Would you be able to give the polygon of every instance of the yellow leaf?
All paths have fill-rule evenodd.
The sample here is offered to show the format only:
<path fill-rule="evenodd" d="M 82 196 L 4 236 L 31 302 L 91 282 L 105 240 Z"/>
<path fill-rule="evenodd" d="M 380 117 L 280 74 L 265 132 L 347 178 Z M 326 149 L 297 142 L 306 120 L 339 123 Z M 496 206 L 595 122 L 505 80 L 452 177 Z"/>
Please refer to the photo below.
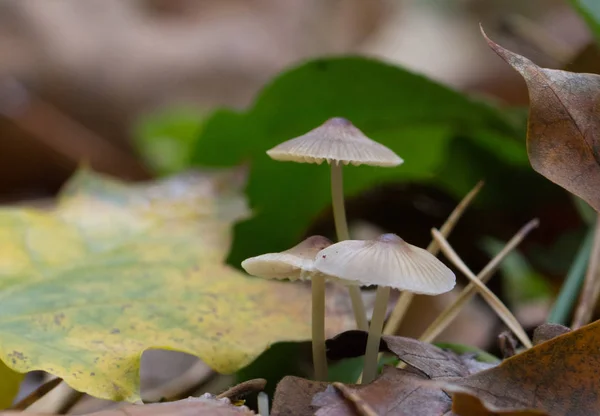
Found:
<path fill-rule="evenodd" d="M 219 171 L 186 174 L 155 183 L 129 186 L 83 171 L 77 174 L 65 188 L 56 207 L 50 212 L 21 209 L 0 209 L 0 358 L 12 369 L 23 372 L 40 369 L 61 377 L 73 388 L 104 399 L 136 401 L 139 397 L 139 365 L 142 352 L 150 348 L 174 349 L 197 355 L 218 372 L 230 373 L 248 364 L 273 343 L 280 341 L 297 341 L 310 339 L 310 292 L 305 285 L 270 281 L 249 277 L 222 263 L 229 249 L 231 224 L 247 216 L 246 200 L 240 190 L 245 180 L 239 171 Z M 337 308 L 329 319 L 329 334 L 351 327 L 345 308 L 331 301 L 330 308 Z"/>
<path fill-rule="evenodd" d="M 0 362 L 0 409 L 5 409 L 11 406 L 19 390 L 20 384 L 22 382 L 24 375 L 18 373 L 7 367 L 4 363 Z"/>

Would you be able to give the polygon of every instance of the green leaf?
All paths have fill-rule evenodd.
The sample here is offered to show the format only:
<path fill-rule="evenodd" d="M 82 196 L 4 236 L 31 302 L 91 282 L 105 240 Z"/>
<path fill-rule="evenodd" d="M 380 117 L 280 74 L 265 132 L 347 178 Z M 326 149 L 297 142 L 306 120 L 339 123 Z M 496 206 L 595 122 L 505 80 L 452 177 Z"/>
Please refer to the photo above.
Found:
<path fill-rule="evenodd" d="M 578 299 L 581 288 L 584 282 L 585 275 L 591 252 L 594 239 L 594 225 L 592 225 L 588 231 L 573 261 L 549 315 L 548 322 L 566 325 L 576 302 Z"/>
<path fill-rule="evenodd" d="M 16 372 L 7 367 L 4 363 L 0 361 L 0 410 L 6 409 L 11 406 L 19 391 L 20 385 L 25 375 Z"/>
<path fill-rule="evenodd" d="M 552 289 L 544 277 L 537 273 L 522 254 L 517 251 L 511 251 L 500 265 L 503 274 L 504 290 L 504 295 L 509 301 L 511 305 L 517 305 L 540 299 L 549 299 L 552 295 Z M 490 256 L 494 258 L 506 244 L 492 238 L 488 238 L 483 241 L 483 246 Z"/>
<path fill-rule="evenodd" d="M 205 116 L 201 110 L 192 108 L 173 108 L 162 112 L 149 114 L 138 120 L 134 128 L 134 143 L 141 156 L 154 171 L 160 174 L 171 174 L 180 171 L 189 166 L 189 162 L 194 145 L 202 130 L 202 126 Z"/>
<path fill-rule="evenodd" d="M 229 247 L 231 223 L 248 215 L 245 198 L 241 192 L 245 179 L 238 169 L 187 173 L 148 184 L 127 185 L 82 170 L 64 188 L 57 206 L 51 212 L 14 208 L 0 209 L 0 359 L 14 371 L 43 370 L 62 378 L 72 387 L 100 398 L 133 401 L 139 399 L 139 368 L 142 352 L 150 348 L 173 349 L 196 355 L 218 372 L 231 373 L 247 365 L 273 343 L 281 341 L 304 341 L 310 339 L 310 288 L 305 285 L 251 278 L 222 263 Z M 340 308 L 340 301 L 330 298 L 327 322 L 329 336 L 351 327 L 353 322 L 348 308 Z"/>
<path fill-rule="evenodd" d="M 348 384 L 355 384 L 362 374 L 364 366 L 364 356 L 359 356 L 340 360 L 330 365 L 328 373 L 328 381 L 332 382 L 336 381 Z M 396 356 L 390 355 L 382 355 L 378 363 L 378 373 L 382 371 L 383 367 L 388 366 L 396 366 L 400 361 Z"/>
<path fill-rule="evenodd" d="M 588 26 L 596 38 L 596 39 L 600 41 L 600 3 L 596 0 L 571 0 L 571 3 L 575 9 L 579 12 L 586 22 Z"/>
<path fill-rule="evenodd" d="M 312 220 L 330 204 L 329 175 L 325 166 L 272 161 L 265 153 L 271 147 L 308 131 L 334 116 L 346 117 L 372 138 L 391 148 L 406 161 L 400 168 L 348 167 L 344 169 L 346 194 L 351 196 L 377 184 L 393 181 L 430 181 L 436 179 L 446 161 L 448 149 L 453 139 L 460 136 L 465 140 L 484 141 L 488 147 L 505 143 L 512 159 L 524 163 L 525 148 L 514 145 L 517 129 L 497 109 L 483 102 L 472 100 L 459 93 L 420 76 L 396 67 L 364 58 L 347 57 L 315 60 L 283 73 L 267 86 L 247 112 L 219 111 L 207 121 L 196 148 L 193 162 L 200 165 L 229 166 L 248 161 L 252 167 L 247 192 L 257 216 L 236 226 L 234 243 L 228 260 L 236 266 L 247 257 L 266 252 L 278 251 L 296 243 Z M 475 182 L 465 183 L 460 182 L 446 183 L 447 188 L 458 194 L 472 187 Z M 520 156 L 511 152 L 520 148 Z"/>
<path fill-rule="evenodd" d="M 461 344 L 449 343 L 433 343 L 440 348 L 452 351 L 458 354 L 463 354 L 470 353 L 475 354 L 475 359 L 478 361 L 488 363 L 497 363 L 501 361 L 500 359 L 489 353 L 476 347 Z"/>

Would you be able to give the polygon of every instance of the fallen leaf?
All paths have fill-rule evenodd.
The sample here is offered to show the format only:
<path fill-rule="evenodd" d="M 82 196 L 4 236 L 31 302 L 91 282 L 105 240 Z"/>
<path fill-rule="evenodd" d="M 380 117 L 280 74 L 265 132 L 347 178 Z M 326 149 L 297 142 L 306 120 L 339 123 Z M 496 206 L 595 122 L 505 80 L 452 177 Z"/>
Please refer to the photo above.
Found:
<path fill-rule="evenodd" d="M 371 383 L 365 385 L 347 386 L 347 390 L 355 396 L 350 400 L 331 386 L 321 393 L 315 395 L 312 404 L 319 409 L 314 415 L 321 416 L 334 416 L 361 415 L 357 412 L 355 399 L 359 399 L 376 412 L 377 415 L 412 416 L 424 416 L 443 415 L 450 411 L 451 401 L 448 395 L 438 388 L 427 384 L 428 377 L 413 371 L 398 369 L 394 367 L 386 367 L 381 375 Z"/>
<path fill-rule="evenodd" d="M 495 367 L 464 378 L 451 379 L 450 384 L 464 388 L 480 399 L 499 409 L 530 408 L 542 410 L 553 416 L 578 416 L 600 414 L 600 399 L 599 390 L 600 358 L 598 352 L 600 345 L 600 320 L 576 330 L 565 333 L 533 347 L 504 361 Z"/>
<path fill-rule="evenodd" d="M 206 394 L 198 398 L 190 398 L 173 402 L 144 405 L 128 405 L 114 409 L 86 414 L 81 416 L 195 416 L 199 415 L 206 416 L 244 416 L 257 415 L 245 406 L 236 406 L 232 405 L 228 398 L 218 399 L 208 394 Z M 24 413 L 8 411 L 6 412 L 0 412 L 0 416 L 14 416 Z M 28 416 L 48 416 L 44 413 L 27 413 Z"/>
<path fill-rule="evenodd" d="M 324 391 L 327 387 L 329 383 L 309 380 L 293 376 L 286 376 L 278 383 L 273 400 L 271 416 L 304 416 L 313 415 L 315 410 L 312 406 L 312 399 L 315 394 Z"/>
<path fill-rule="evenodd" d="M 600 374 L 600 360 L 597 351 L 600 346 L 600 321 L 579 330 L 565 333 L 566 327 L 554 325 L 543 325 L 537 331 L 539 340 L 550 337 L 551 339 L 498 364 L 477 361 L 475 352 L 460 354 L 409 338 L 394 336 L 383 336 L 379 351 L 393 353 L 407 364 L 406 368 L 385 367 L 383 373 L 374 381 L 366 385 L 329 386 L 295 378 L 292 383 L 279 386 L 276 400 L 283 410 L 280 414 L 287 414 L 298 405 L 300 416 L 312 414 L 318 407 L 317 415 L 324 416 L 379 414 L 384 415 L 452 415 L 479 416 L 506 415 L 525 416 L 529 415 L 572 416 L 597 414 L 600 407 L 600 397 L 597 393 L 598 382 L 596 374 Z M 367 335 L 362 331 L 353 330 L 340 334 L 327 342 L 328 354 L 338 358 L 351 357 L 364 352 Z M 313 394 L 312 407 L 308 403 L 308 398 Z"/>
<path fill-rule="evenodd" d="M 600 125 L 600 76 L 595 74 L 576 73 L 539 67 L 529 60 L 498 45 L 486 37 L 487 42 L 491 49 L 522 75 L 526 82 L 529 91 L 530 103 L 527 138 L 527 149 L 530 162 L 535 170 L 572 193 L 582 198 L 599 212 L 600 208 Z"/>
<path fill-rule="evenodd" d="M 493 367 L 496 363 L 483 362 L 476 359 L 477 353 L 470 353 L 458 354 L 452 351 L 443 349 L 431 344 L 426 343 L 410 338 L 395 336 L 382 336 L 380 344 L 380 351 L 393 353 L 401 360 L 433 379 L 439 378 L 463 377 Z M 362 331 L 352 330 L 340 334 L 333 338 L 326 341 L 328 358 L 334 359 L 348 358 L 363 355 L 366 347 L 367 333 Z"/>
<path fill-rule="evenodd" d="M 44 212 L 28 209 L 0 209 L 0 358 L 14 371 L 43 370 L 62 378 L 73 388 L 104 399 L 134 401 L 139 399 L 139 365 L 142 352 L 151 348 L 173 349 L 196 355 L 217 372 L 231 373 L 248 364 L 273 343 L 280 341 L 302 341 L 310 339 L 310 286 L 251 278 L 222 263 L 227 254 L 232 223 L 247 215 L 246 201 L 240 189 L 244 184 L 243 171 L 215 170 L 185 174 L 150 184 L 127 185 L 84 171 L 67 184 L 55 209 Z M 329 292 L 328 309 L 328 334 L 332 335 L 353 325 L 349 304 Z"/>

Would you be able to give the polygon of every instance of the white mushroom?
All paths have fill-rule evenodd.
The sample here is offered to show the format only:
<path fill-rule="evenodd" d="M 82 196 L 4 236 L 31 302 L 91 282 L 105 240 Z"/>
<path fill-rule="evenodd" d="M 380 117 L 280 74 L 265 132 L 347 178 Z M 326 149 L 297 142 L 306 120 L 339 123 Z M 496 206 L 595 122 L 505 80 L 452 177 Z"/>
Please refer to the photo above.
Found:
<path fill-rule="evenodd" d="M 391 288 L 408 291 L 418 294 L 437 295 L 450 291 L 455 285 L 456 279 L 454 273 L 438 259 L 424 249 L 409 244 L 395 234 L 384 234 L 375 240 L 347 240 L 329 246 L 318 253 L 313 268 L 322 273 L 340 279 L 349 284 L 378 286 L 373 314 L 369 330 L 362 381 L 367 384 L 375 378 L 377 371 L 377 358 L 382 329 Z"/>
<path fill-rule="evenodd" d="M 322 236 L 312 236 L 293 247 L 280 253 L 269 253 L 244 260 L 241 265 L 248 273 L 254 276 L 271 279 L 311 280 L 312 298 L 312 337 L 313 359 L 316 380 L 327 380 L 327 364 L 325 344 L 325 276 L 315 270 L 314 263 L 317 253 L 331 244 L 330 240 Z"/>
<path fill-rule="evenodd" d="M 303 135 L 280 144 L 266 152 L 270 157 L 276 160 L 320 164 L 325 161 L 331 165 L 331 186 L 333 213 L 338 241 L 347 240 L 349 236 L 344 203 L 342 164 L 365 165 L 391 167 L 400 165 L 404 161 L 391 150 L 385 146 L 372 140 L 365 135 L 348 120 L 340 117 L 336 117 L 328 120 L 323 124 Z M 359 329 L 366 330 L 368 325 L 359 287 L 355 286 L 349 288 L 356 321 Z"/>

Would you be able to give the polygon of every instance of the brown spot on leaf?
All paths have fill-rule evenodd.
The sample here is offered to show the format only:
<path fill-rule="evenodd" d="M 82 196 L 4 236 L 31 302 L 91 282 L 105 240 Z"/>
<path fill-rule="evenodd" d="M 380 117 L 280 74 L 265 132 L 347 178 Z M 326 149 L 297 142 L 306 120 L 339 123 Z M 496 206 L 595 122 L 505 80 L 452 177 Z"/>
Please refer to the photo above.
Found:
<path fill-rule="evenodd" d="M 54 323 L 58 326 L 60 326 L 65 317 L 64 313 L 59 313 L 54 315 Z"/>

